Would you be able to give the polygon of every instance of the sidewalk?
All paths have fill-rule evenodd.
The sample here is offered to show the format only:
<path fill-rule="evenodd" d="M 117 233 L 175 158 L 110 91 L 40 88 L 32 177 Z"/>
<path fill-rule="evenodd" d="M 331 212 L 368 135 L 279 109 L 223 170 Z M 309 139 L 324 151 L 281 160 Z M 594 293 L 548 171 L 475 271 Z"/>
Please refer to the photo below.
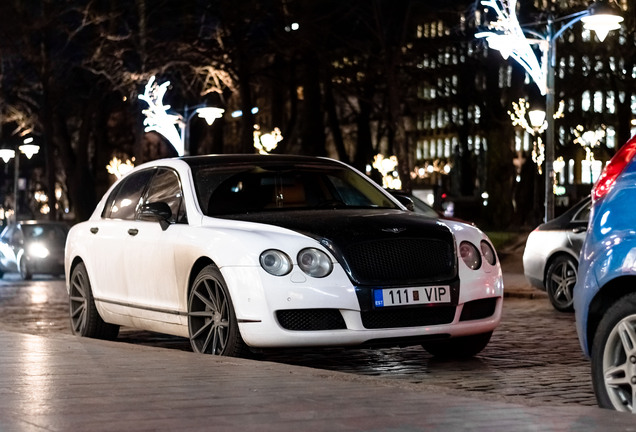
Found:
<path fill-rule="evenodd" d="M 0 366 L 0 430 L 5 432 L 24 431 L 168 431 L 172 430 L 259 431 L 586 431 L 634 431 L 634 416 L 592 407 L 530 407 L 486 397 L 472 398 L 451 389 L 407 383 L 252 360 L 214 357 L 182 351 L 87 339 L 61 334 L 53 334 L 43 337 L 0 330 L 0 344 L 3 348 Z"/>
<path fill-rule="evenodd" d="M 530 298 L 532 299 L 536 298 L 548 301 L 546 292 L 531 286 L 524 275 L 523 268 L 523 254 L 528 233 L 521 234 L 513 243 L 497 251 L 504 276 L 504 297 Z"/>

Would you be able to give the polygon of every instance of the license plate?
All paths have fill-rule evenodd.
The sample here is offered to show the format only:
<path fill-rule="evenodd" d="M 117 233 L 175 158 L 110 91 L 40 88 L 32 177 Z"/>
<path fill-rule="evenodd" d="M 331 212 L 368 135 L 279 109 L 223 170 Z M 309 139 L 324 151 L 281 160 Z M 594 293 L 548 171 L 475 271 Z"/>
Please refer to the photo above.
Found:
<path fill-rule="evenodd" d="M 420 304 L 443 303 L 450 303 L 451 299 L 450 286 L 430 286 L 428 287 L 402 288 L 380 289 L 374 291 L 374 297 L 375 307 L 381 307 L 400 306 Z"/>

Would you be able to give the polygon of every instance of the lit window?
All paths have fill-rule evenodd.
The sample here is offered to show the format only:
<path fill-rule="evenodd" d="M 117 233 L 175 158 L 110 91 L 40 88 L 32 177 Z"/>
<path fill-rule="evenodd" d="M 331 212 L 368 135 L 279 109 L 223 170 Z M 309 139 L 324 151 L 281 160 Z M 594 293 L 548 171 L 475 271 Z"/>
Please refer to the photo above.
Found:
<path fill-rule="evenodd" d="M 584 111 L 589 111 L 591 106 L 591 103 L 590 92 L 586 90 L 586 91 L 583 92 L 581 102 L 581 109 Z"/>
<path fill-rule="evenodd" d="M 608 91 L 606 95 L 605 105 L 606 107 L 606 111 L 609 113 L 614 114 L 616 110 L 616 106 L 615 95 L 614 91 Z"/>
<path fill-rule="evenodd" d="M 602 162 L 597 160 L 590 161 L 586 160 L 581 160 L 581 184 L 593 184 L 598 178 L 601 172 L 602 168 Z"/>
<path fill-rule="evenodd" d="M 614 127 L 610 126 L 608 126 L 605 132 L 606 136 L 606 147 L 612 149 L 616 147 L 616 133 Z"/>

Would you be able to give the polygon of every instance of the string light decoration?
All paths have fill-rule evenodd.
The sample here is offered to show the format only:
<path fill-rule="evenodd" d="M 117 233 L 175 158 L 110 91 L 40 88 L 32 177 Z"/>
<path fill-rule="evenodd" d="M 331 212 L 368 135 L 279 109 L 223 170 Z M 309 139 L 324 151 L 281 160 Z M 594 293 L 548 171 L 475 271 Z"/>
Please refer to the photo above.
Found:
<path fill-rule="evenodd" d="M 444 175 L 448 175 L 452 169 L 453 166 L 452 163 L 439 159 L 436 159 L 430 163 L 426 162 L 422 167 L 415 166 L 413 171 L 411 171 L 411 178 L 418 178 L 422 179 L 427 178 L 436 173 Z"/>
<path fill-rule="evenodd" d="M 604 124 L 601 129 L 593 131 L 586 131 L 582 125 L 578 125 L 572 130 L 575 136 L 574 143 L 578 144 L 585 149 L 585 161 L 589 162 L 590 172 L 590 180 L 592 181 L 593 174 L 592 169 L 592 162 L 596 160 L 594 156 L 594 148 L 600 146 L 601 141 L 605 138 L 606 134 Z"/>
<path fill-rule="evenodd" d="M 253 140 L 253 144 L 255 148 L 259 151 L 259 154 L 264 154 L 266 155 L 276 148 L 278 144 L 283 138 L 282 134 L 279 128 L 275 127 L 273 131 L 269 133 L 262 133 L 260 126 L 256 124 L 254 125 Z"/>
<path fill-rule="evenodd" d="M 176 150 L 179 156 L 183 156 L 185 149 L 180 133 L 182 119 L 180 115 L 170 114 L 167 112 L 172 106 L 163 104 L 163 98 L 170 84 L 170 80 L 158 85 L 155 76 L 152 76 L 146 85 L 144 93 L 138 96 L 140 100 L 145 101 L 149 107 L 141 112 L 146 116 L 143 123 L 145 127 L 144 132 L 154 132 L 158 133 L 166 138 Z"/>
<path fill-rule="evenodd" d="M 542 174 L 543 171 L 542 166 L 545 160 L 545 146 L 540 135 L 547 130 L 548 122 L 544 112 L 542 119 L 537 122 L 532 118 L 538 113 L 529 110 L 530 106 L 529 102 L 524 98 L 520 98 L 518 102 L 512 102 L 513 111 L 508 111 L 513 126 L 518 126 L 535 138 L 533 141 L 532 160 L 537 166 L 538 173 Z M 564 101 L 560 101 L 559 106 L 554 115 L 554 119 L 562 118 L 564 115 Z"/>
<path fill-rule="evenodd" d="M 372 167 L 378 170 L 382 175 L 383 187 L 389 189 L 394 189 L 398 190 L 402 188 L 402 184 L 398 174 L 395 169 L 398 165 L 398 161 L 397 157 L 393 155 L 386 159 L 382 154 L 377 154 L 374 159 Z"/>
<path fill-rule="evenodd" d="M 106 168 L 109 173 L 116 176 L 117 179 L 119 179 L 129 172 L 134 168 L 134 162 L 135 158 L 133 156 L 132 160 L 128 159 L 124 162 L 123 160 L 116 157 L 112 158 Z"/>
<path fill-rule="evenodd" d="M 536 84 L 543 96 L 547 94 L 547 70 L 541 66 L 547 64 L 549 42 L 545 39 L 533 38 L 527 38 L 516 17 L 516 0 L 481 0 L 482 5 L 492 9 L 496 16 L 496 20 L 490 22 L 488 27 L 489 31 L 477 33 L 475 38 L 484 38 L 490 47 L 499 51 L 504 59 L 512 58 L 522 66 Z M 539 45 L 541 52 L 541 62 L 537 57 L 531 45 Z"/>

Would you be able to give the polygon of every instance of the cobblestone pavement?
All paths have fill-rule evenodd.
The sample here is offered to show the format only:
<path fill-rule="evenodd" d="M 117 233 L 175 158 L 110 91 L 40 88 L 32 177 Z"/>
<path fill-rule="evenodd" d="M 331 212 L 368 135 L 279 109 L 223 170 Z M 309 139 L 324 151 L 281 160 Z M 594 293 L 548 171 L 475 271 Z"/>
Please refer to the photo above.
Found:
<path fill-rule="evenodd" d="M 336 349 L 268 352 L 263 355 L 263 360 L 400 381 L 401 385 L 423 386 L 433 385 L 496 399 L 504 397 L 526 405 L 595 405 L 588 361 L 584 358 L 578 345 L 572 314 L 565 314 L 554 311 L 545 297 L 531 298 L 506 297 L 502 324 L 496 331 L 486 349 L 476 358 L 465 361 L 442 361 L 435 359 L 420 347 L 373 350 L 349 349 Z M 39 279 L 28 283 L 8 275 L 0 283 L 0 326 L 6 329 L 41 335 L 70 332 L 68 321 L 66 293 L 63 280 Z M 186 350 L 190 349 L 188 340 L 123 328 L 119 338 L 120 343 L 130 343 Z"/>

